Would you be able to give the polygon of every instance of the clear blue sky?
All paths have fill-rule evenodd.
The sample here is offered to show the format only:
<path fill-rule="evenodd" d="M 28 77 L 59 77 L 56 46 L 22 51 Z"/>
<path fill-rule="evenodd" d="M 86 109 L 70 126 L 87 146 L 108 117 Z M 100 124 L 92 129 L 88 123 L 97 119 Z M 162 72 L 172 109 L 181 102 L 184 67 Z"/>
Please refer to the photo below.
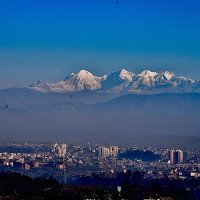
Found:
<path fill-rule="evenodd" d="M 196 79 L 200 79 L 200 0 L 140 0 L 136 1 L 132 0 L 80 0 L 0 0 L 0 88 L 6 88 L 14 86 L 27 85 L 32 82 L 40 79 L 50 81 L 63 80 L 66 76 L 72 72 L 76 72 L 83 68 L 97 75 L 107 74 L 122 68 L 138 73 L 145 69 L 149 69 L 155 71 L 161 71 L 168 70 L 174 72 L 178 75 L 182 75 Z"/>

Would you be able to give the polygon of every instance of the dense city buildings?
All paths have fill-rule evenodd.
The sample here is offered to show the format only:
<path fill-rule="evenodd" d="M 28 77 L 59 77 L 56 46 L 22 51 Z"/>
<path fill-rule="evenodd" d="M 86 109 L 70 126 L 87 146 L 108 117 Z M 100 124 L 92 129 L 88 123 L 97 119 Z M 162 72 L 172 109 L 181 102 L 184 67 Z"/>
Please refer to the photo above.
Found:
<path fill-rule="evenodd" d="M 192 177 L 196 178 L 200 177 L 200 153 L 198 152 L 188 151 L 184 152 L 181 150 L 171 150 L 163 148 L 158 148 L 147 146 L 128 146 L 130 147 L 111 145 L 107 146 L 96 144 L 92 144 L 88 143 L 84 145 L 60 144 L 57 143 L 53 144 L 24 144 L 10 143 L 8 144 L 1 144 L 0 149 L 0 170 L 8 170 L 20 172 L 31 176 L 54 177 L 60 182 L 73 182 L 78 176 L 87 175 L 94 173 L 99 174 L 103 173 L 110 174 L 109 176 L 114 176 L 115 173 L 122 171 L 126 172 L 128 170 L 135 171 L 137 170 L 143 172 L 147 178 L 160 178 L 167 177 L 171 179 L 184 179 L 187 177 Z"/>

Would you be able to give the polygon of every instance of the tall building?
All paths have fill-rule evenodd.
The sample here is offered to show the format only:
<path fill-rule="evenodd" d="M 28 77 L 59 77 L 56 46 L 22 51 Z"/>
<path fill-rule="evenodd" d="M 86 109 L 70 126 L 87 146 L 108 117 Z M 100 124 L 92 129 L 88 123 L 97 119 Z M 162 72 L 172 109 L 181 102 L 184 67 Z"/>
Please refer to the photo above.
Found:
<path fill-rule="evenodd" d="M 58 151 L 59 147 L 59 146 L 56 142 L 54 145 L 53 143 L 52 152 L 54 152 Z"/>
<path fill-rule="evenodd" d="M 170 150 L 169 153 L 170 164 L 173 164 L 174 162 L 174 150 Z"/>
<path fill-rule="evenodd" d="M 179 164 L 183 162 L 183 151 L 179 150 L 178 153 L 178 162 Z"/>
<path fill-rule="evenodd" d="M 112 157 L 116 157 L 118 154 L 118 146 L 111 146 L 110 149 L 110 153 Z"/>
<path fill-rule="evenodd" d="M 108 149 L 108 148 L 101 146 L 100 147 L 99 145 L 98 150 L 99 157 L 107 157 L 108 151 L 107 153 Z"/>
<path fill-rule="evenodd" d="M 66 154 L 66 144 L 61 144 L 60 146 L 59 153 L 59 157 L 64 157 Z"/>
<path fill-rule="evenodd" d="M 99 157 L 116 157 L 118 154 L 118 146 L 113 146 L 107 147 L 99 146 L 98 149 Z"/>
<path fill-rule="evenodd" d="M 170 164 L 181 164 L 183 161 L 183 151 L 181 150 L 171 150 L 169 153 Z"/>

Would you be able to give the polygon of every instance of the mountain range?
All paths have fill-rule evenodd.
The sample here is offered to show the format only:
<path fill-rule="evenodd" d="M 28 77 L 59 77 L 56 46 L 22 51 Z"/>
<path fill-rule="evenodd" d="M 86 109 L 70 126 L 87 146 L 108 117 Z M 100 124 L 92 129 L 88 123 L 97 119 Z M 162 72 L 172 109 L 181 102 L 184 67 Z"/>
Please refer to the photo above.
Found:
<path fill-rule="evenodd" d="M 101 77 L 94 76 L 90 72 L 83 70 L 76 74 L 73 73 L 62 81 L 51 83 L 44 81 L 40 81 L 33 83 L 28 87 L 12 88 L 0 90 L 0 130 L 1 140 L 12 141 L 16 140 L 21 141 L 31 141 L 85 142 L 90 141 L 100 143 L 107 143 L 152 144 L 168 145 L 177 146 L 198 146 L 200 139 L 199 133 L 200 127 L 200 81 L 182 77 L 178 77 L 173 73 L 167 71 L 158 73 L 146 70 L 137 75 L 124 69 Z"/>
<path fill-rule="evenodd" d="M 178 77 L 173 73 L 167 71 L 163 72 L 153 72 L 146 70 L 141 73 L 137 75 L 124 69 L 120 70 L 101 77 L 96 76 L 89 72 L 85 70 L 80 70 L 77 74 L 71 73 L 71 75 L 66 77 L 64 81 L 52 83 L 45 81 L 38 81 L 31 84 L 28 88 L 34 90 L 34 91 L 45 92 L 63 93 L 68 92 L 74 92 L 87 90 L 88 91 L 106 92 L 113 93 L 126 93 L 147 94 L 164 93 L 168 92 L 172 93 L 187 92 L 200 92 L 200 80 L 193 80 L 189 78 L 182 77 Z"/>

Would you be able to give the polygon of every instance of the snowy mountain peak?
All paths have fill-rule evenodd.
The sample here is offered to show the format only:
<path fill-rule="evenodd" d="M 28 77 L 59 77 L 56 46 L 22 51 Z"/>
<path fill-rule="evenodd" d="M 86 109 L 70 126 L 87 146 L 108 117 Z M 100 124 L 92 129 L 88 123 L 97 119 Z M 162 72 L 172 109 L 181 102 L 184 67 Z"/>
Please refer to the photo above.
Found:
<path fill-rule="evenodd" d="M 65 81 L 72 77 L 73 77 L 77 79 L 82 79 L 80 80 L 87 79 L 92 77 L 96 77 L 98 76 L 94 76 L 91 72 L 84 70 L 80 70 L 77 74 L 73 73 L 71 73 L 69 77 L 68 75 L 65 79 Z M 103 77 L 99 77 L 97 78 L 101 78 Z"/>
<path fill-rule="evenodd" d="M 103 78 L 101 77 L 94 76 L 93 74 L 88 71 L 84 70 L 80 70 L 77 74 L 72 73 L 69 77 L 66 77 L 65 82 L 66 87 L 69 86 L 70 86 L 70 91 L 80 91 L 85 89 L 88 90 L 96 90 L 100 88 L 101 86 L 101 82 Z M 69 90 L 69 87 L 68 88 Z"/>
<path fill-rule="evenodd" d="M 168 71 L 166 71 L 162 74 L 166 77 L 167 80 L 171 80 L 174 76 L 175 78 L 175 74 Z"/>
<path fill-rule="evenodd" d="M 125 79 L 131 82 L 133 77 L 134 76 L 136 75 L 132 72 L 130 72 L 124 69 L 123 68 L 120 72 L 119 78 L 120 76 L 121 79 Z"/>
<path fill-rule="evenodd" d="M 79 79 L 83 79 L 82 80 L 94 77 L 95 76 L 91 73 L 85 70 L 80 70 L 77 74 L 77 78 Z"/>
<path fill-rule="evenodd" d="M 157 75 L 159 73 L 155 72 L 151 72 L 150 70 L 145 70 L 140 74 L 138 75 L 142 77 L 146 76 L 153 77 Z"/>
<path fill-rule="evenodd" d="M 143 84 L 144 85 L 149 85 L 147 86 L 154 85 L 156 79 L 156 75 L 158 75 L 158 73 L 156 72 L 152 72 L 148 70 L 143 71 L 141 74 L 137 75 L 139 76 L 139 82 L 140 80 Z"/>
<path fill-rule="evenodd" d="M 124 74 L 129 73 L 127 70 L 123 69 L 121 69 L 120 74 Z M 132 73 L 132 72 L 131 71 L 131 73 Z"/>

